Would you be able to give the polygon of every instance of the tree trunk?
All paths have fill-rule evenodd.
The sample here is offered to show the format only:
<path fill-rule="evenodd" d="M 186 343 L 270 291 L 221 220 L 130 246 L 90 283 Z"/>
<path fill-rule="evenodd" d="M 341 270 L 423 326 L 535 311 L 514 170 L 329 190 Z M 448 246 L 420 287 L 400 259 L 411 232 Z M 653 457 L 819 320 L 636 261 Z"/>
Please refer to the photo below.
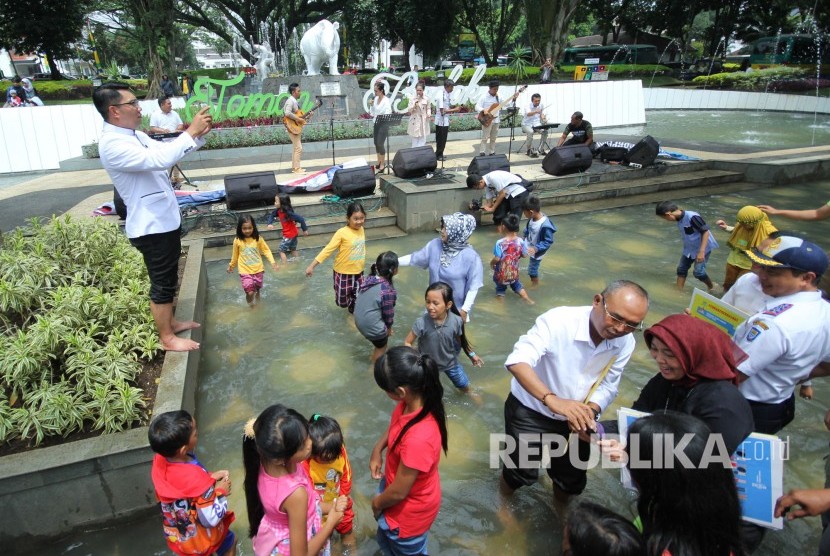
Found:
<path fill-rule="evenodd" d="M 529 27 L 532 48 L 544 53 L 544 56 L 556 61 L 560 56 L 566 43 L 568 26 L 581 0 L 525 0 L 527 20 L 539 23 Z"/>
<path fill-rule="evenodd" d="M 43 50 L 48 64 L 50 69 L 51 79 L 56 80 L 64 79 L 63 78 L 54 59 L 54 57 L 51 49 L 44 48 Z"/>

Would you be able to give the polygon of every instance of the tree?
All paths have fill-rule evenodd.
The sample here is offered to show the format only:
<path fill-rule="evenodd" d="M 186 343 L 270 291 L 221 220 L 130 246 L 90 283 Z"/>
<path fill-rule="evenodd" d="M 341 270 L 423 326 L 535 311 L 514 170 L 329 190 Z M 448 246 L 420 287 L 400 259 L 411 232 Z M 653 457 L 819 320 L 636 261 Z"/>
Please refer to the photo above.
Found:
<path fill-rule="evenodd" d="M 497 56 L 506 49 L 508 40 L 512 35 L 519 22 L 522 12 L 520 3 L 509 0 L 459 0 L 458 22 L 461 27 L 468 29 L 476 35 L 479 49 L 488 66 L 497 66 Z"/>
<path fill-rule="evenodd" d="M 381 37 L 393 42 L 402 41 L 406 56 L 413 45 L 428 58 L 436 58 L 446 49 L 453 26 L 452 7 L 452 2 L 442 2 L 431 5 L 426 9 L 423 0 L 398 0 L 394 2 L 377 2 L 378 25 Z"/>
<path fill-rule="evenodd" d="M 249 62 L 254 63 L 255 57 L 248 42 L 252 39 L 257 44 L 262 41 L 262 26 L 266 27 L 270 36 L 277 42 L 276 47 L 284 50 L 288 45 L 280 43 L 284 39 L 275 27 L 279 26 L 291 30 L 303 23 L 316 22 L 343 10 L 350 4 L 351 0 L 261 0 L 254 2 L 247 0 L 180 0 L 177 16 L 178 20 L 213 33 L 230 45 L 234 44 L 234 36 L 242 38 L 242 56 Z"/>
<path fill-rule="evenodd" d="M 340 14 L 341 26 L 341 45 L 349 54 L 349 59 L 345 60 L 347 64 L 352 61 L 361 64 L 368 58 L 379 39 L 378 26 L 376 22 L 376 5 L 374 0 L 353 0 L 349 9 L 344 11 Z"/>
<path fill-rule="evenodd" d="M 566 44 L 568 27 L 581 0 L 524 0 L 524 4 L 528 21 L 533 23 L 528 26 L 532 50 L 543 58 L 558 59 Z"/>
<path fill-rule="evenodd" d="M 22 53 L 44 53 L 53 79 L 62 79 L 55 60 L 72 56 L 73 52 L 71 45 L 80 39 L 89 4 L 88 0 L 28 0 L 22 3 L 15 0 L 0 0 L 0 46 Z"/>
<path fill-rule="evenodd" d="M 606 46 L 608 34 L 612 35 L 611 43 L 618 43 L 620 34 L 622 30 L 620 19 L 628 10 L 631 0 L 584 0 L 583 5 L 589 14 L 593 14 L 596 23 L 597 33 L 602 36 L 602 44 Z"/>

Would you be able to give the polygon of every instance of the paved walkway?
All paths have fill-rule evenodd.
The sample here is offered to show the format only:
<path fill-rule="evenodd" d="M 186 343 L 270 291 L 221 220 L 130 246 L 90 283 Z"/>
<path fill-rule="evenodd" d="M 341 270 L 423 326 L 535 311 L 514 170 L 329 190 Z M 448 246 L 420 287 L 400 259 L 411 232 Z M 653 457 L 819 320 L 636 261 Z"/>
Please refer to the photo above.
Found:
<path fill-rule="evenodd" d="M 70 166 L 90 169 L 0 175 L 0 231 L 7 231 L 21 225 L 29 218 L 64 214 L 90 215 L 94 208 L 112 199 L 111 181 L 98 160 L 76 160 Z M 198 151 L 184 160 L 182 166 L 187 176 L 203 190 L 210 190 L 224 187 L 224 177 L 229 174 L 263 171 L 275 171 L 278 182 L 284 183 L 298 177 L 290 172 L 291 144 L 228 150 Z M 830 145 L 780 150 L 766 150 L 753 147 L 671 140 L 665 140 L 662 147 L 704 160 L 812 159 L 830 157 Z M 443 167 L 455 173 L 463 173 L 479 149 L 479 131 L 451 133 L 445 154 L 448 158 Z M 370 164 L 377 162 L 372 141 L 368 139 L 336 141 L 334 156 L 338 163 L 362 157 Z M 303 167 L 310 172 L 326 168 L 332 164 L 331 143 L 318 142 L 304 144 Z M 542 173 L 540 160 L 512 152 L 511 165 L 530 179 Z M 617 140 L 635 142 L 640 138 L 614 136 L 612 129 L 597 133 L 596 140 Z M 392 153 L 409 146 L 409 137 L 396 135 L 390 139 Z M 497 144 L 497 152 L 507 154 L 510 143 L 509 131 L 503 129 Z M 316 202 L 320 195 L 297 197 L 295 203 Z M 519 134 L 513 140 L 512 151 L 519 150 L 524 136 Z M 555 143 L 559 133 L 552 133 L 550 142 Z"/>

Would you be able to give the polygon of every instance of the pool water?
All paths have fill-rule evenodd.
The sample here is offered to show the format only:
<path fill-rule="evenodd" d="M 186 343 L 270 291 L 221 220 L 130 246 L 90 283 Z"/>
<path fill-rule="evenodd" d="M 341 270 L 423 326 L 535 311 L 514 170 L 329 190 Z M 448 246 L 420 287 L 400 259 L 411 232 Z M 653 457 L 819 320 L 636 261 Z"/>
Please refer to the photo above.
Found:
<path fill-rule="evenodd" d="M 647 288 L 652 299 L 647 325 L 685 308 L 695 281 L 690 275 L 685 293 L 674 290 L 674 271 L 681 248 L 676 226 L 654 216 L 653 204 L 630 207 L 556 217 L 556 243 L 542 263 L 540 287 L 527 290 L 537 304 L 530 307 L 509 291 L 504 302 L 497 301 L 489 277 L 480 291 L 467 330 L 476 351 L 487 363 L 479 370 L 464 362 L 481 405 L 459 392 L 443 377 L 449 426 L 449 453 L 441 462 L 443 500 L 440 514 L 430 532 L 430 553 L 445 555 L 490 554 L 530 555 L 559 553 L 562 523 L 553 512 L 550 480 L 518 490 L 510 507 L 518 520 L 518 529 L 506 529 L 497 515 L 499 470 L 490 468 L 490 434 L 503 432 L 503 405 L 511 377 L 502 365 L 517 338 L 531 327 L 536 317 L 549 308 L 564 305 L 587 305 L 610 279 L 631 278 Z M 368 360 L 372 348 L 333 301 L 330 261 L 318 268 L 310 280 L 302 272 L 315 253 L 302 250 L 301 261 L 277 273 L 267 271 L 261 305 L 252 310 L 246 306 L 237 274 L 226 274 L 226 262 L 208 263 L 208 298 L 198 393 L 199 457 L 210 469 L 229 469 L 235 485 L 230 503 L 238 518 L 233 527 L 241 541 L 239 554 L 252 555 L 247 533 L 241 457 L 242 425 L 269 404 L 281 402 L 308 416 L 317 412 L 337 417 L 344 431 L 353 469 L 353 492 L 359 555 L 377 553 L 369 501 L 377 486 L 367 468 L 372 445 L 387 426 L 394 403 L 374 384 Z M 824 411 L 830 404 L 830 387 L 818 380 L 813 401 L 798 400 L 796 420 L 783 431 L 790 439 L 791 456 L 785 467 L 785 488 L 822 487 L 824 462 L 830 434 L 823 426 Z M 111 529 L 77 536 L 39 554 L 142 555 L 167 553 L 156 516 Z M 830 198 L 830 181 L 679 201 L 680 206 L 699 211 L 711 226 L 720 217 L 733 224 L 736 211 L 745 204 L 767 203 L 782 207 L 812 207 Z M 427 271 L 404 267 L 395 279 L 398 297 L 392 345 L 400 344 L 421 310 L 428 279 Z M 814 553 L 821 532 L 818 518 L 788 522 L 782 532 L 769 532 L 756 555 Z M 618 470 L 590 470 L 585 497 L 631 517 L 635 498 L 620 486 Z M 603 417 L 613 418 L 617 407 L 630 406 L 644 383 L 658 371 L 639 337 L 636 352 L 624 374 L 619 396 Z M 368 243 L 369 259 L 388 249 L 404 255 L 423 245 L 436 234 L 422 234 Z M 821 245 L 830 230 L 830 222 L 808 223 L 773 219 L 780 229 L 799 230 Z M 487 265 L 497 236 L 493 226 L 476 230 L 471 241 Z M 722 247 L 712 255 L 709 266 L 714 281 L 721 282 L 727 253 L 725 232 L 714 231 Z"/>
<path fill-rule="evenodd" d="M 646 125 L 618 127 L 598 130 L 600 136 L 642 136 L 648 134 L 663 142 L 670 140 L 712 142 L 751 147 L 763 147 L 776 150 L 830 144 L 830 115 L 818 114 L 754 111 L 680 110 L 651 110 L 646 113 Z"/>

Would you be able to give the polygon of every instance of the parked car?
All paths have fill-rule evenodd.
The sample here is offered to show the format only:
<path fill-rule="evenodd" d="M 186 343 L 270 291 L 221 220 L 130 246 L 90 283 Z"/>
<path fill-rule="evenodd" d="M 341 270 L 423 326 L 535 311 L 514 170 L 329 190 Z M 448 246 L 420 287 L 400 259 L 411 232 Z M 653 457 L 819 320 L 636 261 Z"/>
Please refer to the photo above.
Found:
<path fill-rule="evenodd" d="M 724 72 L 722 59 L 715 59 L 714 61 L 710 58 L 700 58 L 691 65 L 681 71 L 678 78 L 683 81 L 689 81 L 699 76 L 703 76 Z"/>

